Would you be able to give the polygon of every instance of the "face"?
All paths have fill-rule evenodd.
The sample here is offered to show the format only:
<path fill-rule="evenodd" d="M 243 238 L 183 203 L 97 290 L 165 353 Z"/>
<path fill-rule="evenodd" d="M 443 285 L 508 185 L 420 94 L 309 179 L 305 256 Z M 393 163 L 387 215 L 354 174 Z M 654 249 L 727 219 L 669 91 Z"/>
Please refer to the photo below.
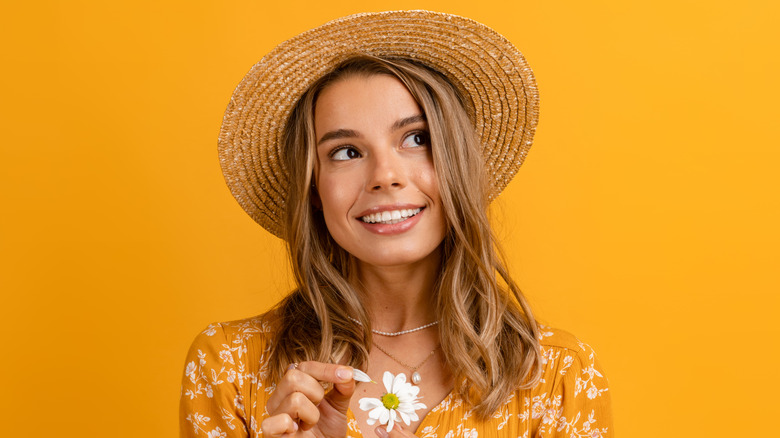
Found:
<path fill-rule="evenodd" d="M 314 118 L 318 162 L 315 171 L 316 186 L 326 225 L 334 240 L 360 262 L 378 266 L 395 266 L 420 262 L 438 257 L 438 249 L 445 235 L 445 220 L 432 158 L 427 125 L 423 113 L 404 85 L 397 78 L 387 75 L 353 75 L 339 80 L 322 90 L 316 103 Z"/>

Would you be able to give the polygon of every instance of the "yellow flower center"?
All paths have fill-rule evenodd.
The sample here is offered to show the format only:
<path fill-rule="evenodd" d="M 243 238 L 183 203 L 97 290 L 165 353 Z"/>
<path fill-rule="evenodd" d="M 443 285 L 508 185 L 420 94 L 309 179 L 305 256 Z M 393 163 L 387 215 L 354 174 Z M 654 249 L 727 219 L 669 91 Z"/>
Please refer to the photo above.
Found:
<path fill-rule="evenodd" d="M 385 408 L 390 409 L 397 409 L 400 403 L 398 397 L 392 393 L 388 393 L 382 396 L 381 400 Z"/>

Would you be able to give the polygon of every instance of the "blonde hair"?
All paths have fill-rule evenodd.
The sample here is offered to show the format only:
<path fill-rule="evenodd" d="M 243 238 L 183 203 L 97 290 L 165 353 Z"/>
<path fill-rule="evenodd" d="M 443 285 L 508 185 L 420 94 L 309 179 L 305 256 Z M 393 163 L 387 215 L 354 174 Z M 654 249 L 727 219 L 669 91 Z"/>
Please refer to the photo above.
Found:
<path fill-rule="evenodd" d="M 289 364 L 302 361 L 342 362 L 358 368 L 365 368 L 371 343 L 371 322 L 355 285 L 354 259 L 331 238 L 321 213 L 312 206 L 312 177 L 316 158 L 313 115 L 318 94 L 331 83 L 351 75 L 391 74 L 403 83 L 423 110 L 429 127 L 433 159 L 447 223 L 447 233 L 442 244 L 442 260 L 434 297 L 441 325 L 443 356 L 454 377 L 455 392 L 473 407 L 478 418 L 488 419 L 515 390 L 532 387 L 539 379 L 541 370 L 538 328 L 527 301 L 507 272 L 499 246 L 493 236 L 486 212 L 491 184 L 485 174 L 480 144 L 466 110 L 466 105 L 450 82 L 441 74 L 410 60 L 360 56 L 349 60 L 315 83 L 298 102 L 286 126 L 284 152 L 286 169 L 291 173 L 286 206 L 285 234 L 297 288 L 266 315 L 273 325 L 269 365 L 272 379 L 279 380 Z"/>

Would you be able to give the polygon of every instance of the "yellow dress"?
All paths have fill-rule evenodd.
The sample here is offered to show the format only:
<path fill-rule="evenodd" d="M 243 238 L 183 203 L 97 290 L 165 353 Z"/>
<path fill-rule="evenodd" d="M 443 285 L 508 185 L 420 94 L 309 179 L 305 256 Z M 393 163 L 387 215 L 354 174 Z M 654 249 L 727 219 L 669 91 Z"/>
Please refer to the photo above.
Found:
<path fill-rule="evenodd" d="M 469 407 L 458 397 L 451 393 L 423 419 L 416 433 L 421 438 L 609 437 L 613 435 L 611 409 L 607 381 L 591 348 L 565 331 L 542 327 L 540 339 L 543 357 L 543 377 L 537 386 L 528 390 L 516 390 L 490 420 L 483 422 L 476 421 Z M 236 321 L 209 325 L 194 341 L 188 353 L 182 384 L 180 411 L 180 429 L 182 437 L 228 438 L 262 436 L 260 425 L 266 416 L 265 403 L 275 388 L 267 383 L 268 329 L 258 317 Z M 352 414 L 348 412 L 348 437 L 363 437 Z"/>

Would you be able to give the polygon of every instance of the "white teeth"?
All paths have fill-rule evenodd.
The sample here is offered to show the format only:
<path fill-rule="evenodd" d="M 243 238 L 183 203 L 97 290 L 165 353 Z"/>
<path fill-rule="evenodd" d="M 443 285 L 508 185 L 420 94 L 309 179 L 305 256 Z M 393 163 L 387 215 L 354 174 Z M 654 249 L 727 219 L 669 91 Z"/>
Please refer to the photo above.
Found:
<path fill-rule="evenodd" d="M 423 208 L 417 208 L 415 209 L 404 209 L 374 213 L 364 216 L 360 218 L 363 222 L 370 223 L 395 224 L 415 215 L 419 213 Z"/>

